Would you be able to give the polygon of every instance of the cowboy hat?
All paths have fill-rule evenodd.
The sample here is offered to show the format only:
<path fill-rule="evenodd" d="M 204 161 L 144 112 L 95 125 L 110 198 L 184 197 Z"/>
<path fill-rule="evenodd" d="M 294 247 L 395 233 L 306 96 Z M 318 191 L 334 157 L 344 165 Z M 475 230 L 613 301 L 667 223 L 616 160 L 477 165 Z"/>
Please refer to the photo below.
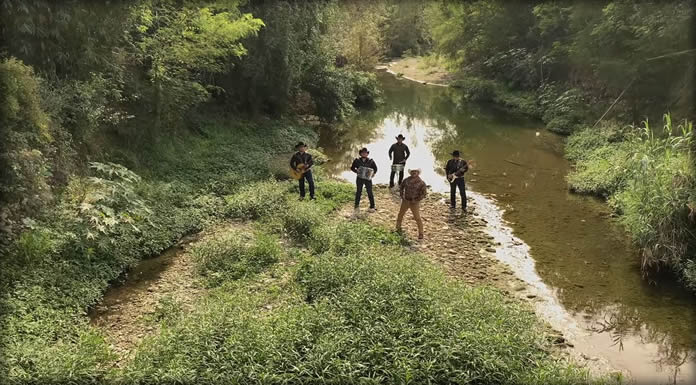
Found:
<path fill-rule="evenodd" d="M 365 152 L 369 154 L 369 150 L 365 147 L 364 147 L 359 150 L 359 154 L 363 154 L 361 153 Z"/>
<path fill-rule="evenodd" d="M 303 142 L 299 141 L 301 142 L 299 142 L 295 145 L 295 149 L 298 149 L 300 147 L 307 147 L 307 145 Z"/>
<path fill-rule="evenodd" d="M 414 173 L 412 172 L 417 172 L 419 174 L 421 173 L 421 169 L 419 168 L 415 168 L 417 169 L 410 169 L 408 170 L 409 174 Z"/>
<path fill-rule="evenodd" d="M 454 150 L 451 154 L 451 155 L 456 157 L 460 156 L 460 151 L 458 150 Z"/>
<path fill-rule="evenodd" d="M 397 135 L 399 136 L 396 136 L 397 141 L 398 139 L 402 139 L 402 140 L 406 138 L 401 134 Z"/>

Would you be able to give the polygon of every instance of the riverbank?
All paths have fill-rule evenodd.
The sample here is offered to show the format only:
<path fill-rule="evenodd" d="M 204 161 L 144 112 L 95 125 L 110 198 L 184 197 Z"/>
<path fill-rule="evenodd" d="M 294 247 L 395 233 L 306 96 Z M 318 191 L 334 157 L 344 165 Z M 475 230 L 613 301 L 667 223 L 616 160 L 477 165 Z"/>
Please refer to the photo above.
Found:
<path fill-rule="evenodd" d="M 453 149 L 462 150 L 467 159 L 474 159 L 478 166 L 469 177 L 470 188 L 487 195 L 482 197 L 475 193 L 470 196 L 484 203 L 485 210 L 478 210 L 490 222 L 487 231 L 503 244 L 495 253 L 497 258 L 512 267 L 518 277 L 527 281 L 526 295 L 535 296 L 532 302 L 538 315 L 553 325 L 557 325 L 585 356 L 580 361 L 609 359 L 613 367 L 632 372 L 635 378 L 653 382 L 672 381 L 689 384 L 693 374 L 689 361 L 693 351 L 693 329 L 690 321 L 675 323 L 668 321 L 680 317 L 686 320 L 694 320 L 693 301 L 667 281 L 657 287 L 641 279 L 639 259 L 622 227 L 618 226 L 604 202 L 589 197 L 568 193 L 565 177 L 571 168 L 563 156 L 564 143 L 561 138 L 541 129 L 539 122 L 526 120 L 517 115 L 475 104 L 462 103 L 459 90 L 425 86 L 384 73 L 379 78 L 385 91 L 385 112 L 381 121 L 375 122 L 371 115 L 365 119 L 374 126 L 373 131 L 358 133 L 353 147 L 365 145 L 372 150 L 378 165 L 388 164 L 389 158 L 378 149 L 388 147 L 398 133 L 404 133 L 412 153 L 411 164 L 424 170 L 423 178 L 438 191 L 447 191 L 435 165 L 444 163 Z M 340 149 L 325 143 L 333 158 L 344 158 Z M 377 175 L 378 183 L 386 183 L 388 174 Z M 340 174 L 349 181 L 352 175 Z"/>
<path fill-rule="evenodd" d="M 606 357 L 598 356 L 594 347 L 587 343 L 586 334 L 572 317 L 567 313 L 551 290 L 541 281 L 534 269 L 534 263 L 529 254 L 529 247 L 516 237 L 502 219 L 500 211 L 490 199 L 469 190 L 468 214 L 449 209 L 449 197 L 444 194 L 433 192 L 421 203 L 425 237 L 422 241 L 417 240 L 417 228 L 410 212 L 406 214 L 403 225 L 405 237 L 411 241 L 411 251 L 422 253 L 430 260 L 443 268 L 449 277 L 475 287 L 493 287 L 499 290 L 510 300 L 528 304 L 547 325 L 547 338 L 554 343 L 555 355 L 567 357 L 578 365 L 587 369 L 597 377 L 620 372 L 610 364 Z M 363 221 L 393 231 L 400 204 L 398 193 L 389 189 L 387 185 L 377 184 L 375 190 L 375 196 L 378 203 L 377 213 L 355 212 L 350 204 L 341 211 L 342 216 L 354 221 Z M 630 373 L 624 369 L 622 377 L 630 379 Z"/>
<path fill-rule="evenodd" d="M 588 127 L 591 123 L 586 121 L 585 107 L 580 106 L 582 97 L 575 89 L 565 91 L 547 87 L 538 92 L 515 92 L 491 80 L 441 74 L 444 70 L 442 65 L 435 70 L 438 75 L 449 79 L 448 84 L 458 87 L 465 99 L 477 102 L 490 102 L 514 112 L 521 113 L 542 121 L 548 130 L 570 136 L 565 147 L 566 157 L 574 164 L 568 175 L 568 188 L 577 193 L 599 196 L 606 200 L 634 242 L 643 252 L 635 258 L 640 260 L 643 274 L 655 276 L 662 270 L 669 269 L 687 290 L 696 293 L 696 262 L 687 251 L 693 247 L 696 224 L 694 218 L 693 187 L 696 183 L 696 173 L 690 150 L 693 139 L 693 123 L 685 120 L 675 122 L 670 115 L 665 115 L 662 126 L 654 123 L 632 128 L 614 121 L 604 122 L 596 127 Z M 430 57 L 411 57 L 392 61 L 385 67 L 389 73 L 418 83 L 431 84 L 426 80 L 428 63 L 438 63 Z M 646 161 L 652 165 L 648 170 L 641 166 Z M 642 164 L 634 159 L 643 159 Z"/>
<path fill-rule="evenodd" d="M 397 58 L 377 67 L 378 70 L 384 70 L 398 77 L 424 84 L 439 86 L 449 86 L 455 78 L 441 63 L 434 59 L 427 60 L 422 57 L 407 57 L 405 58 Z"/>

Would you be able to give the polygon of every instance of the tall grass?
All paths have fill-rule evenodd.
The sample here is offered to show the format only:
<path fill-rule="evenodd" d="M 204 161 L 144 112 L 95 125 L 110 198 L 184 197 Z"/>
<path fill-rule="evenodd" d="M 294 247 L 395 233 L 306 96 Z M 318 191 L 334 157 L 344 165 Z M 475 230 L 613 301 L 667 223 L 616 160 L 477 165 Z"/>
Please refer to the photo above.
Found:
<path fill-rule="evenodd" d="M 414 384 L 427 383 L 514 384 L 577 384 L 590 382 L 586 372 L 554 358 L 548 351 L 549 346 L 533 313 L 521 305 L 509 303 L 501 293 L 492 289 L 467 287 L 447 279 L 441 270 L 421 256 L 401 247 L 401 237 L 366 224 L 329 220 L 321 207 L 301 201 L 288 212 L 271 219 L 281 223 L 277 228 L 289 236 L 289 242 L 302 249 L 309 244 L 309 254 L 288 250 L 290 255 L 303 256 L 287 264 L 285 270 L 293 279 L 269 279 L 268 275 L 250 276 L 236 285 L 226 285 L 210 292 L 197 310 L 146 341 L 130 365 L 114 376 L 124 382 L 139 384 L 164 383 L 286 384 L 295 383 L 369 384 L 388 383 Z M 224 266 L 215 265 L 211 269 L 227 270 Z"/>
<path fill-rule="evenodd" d="M 696 206 L 696 175 L 690 148 L 694 139 L 692 122 L 684 121 L 675 125 L 668 114 L 664 116 L 663 130 L 656 130 L 646 121 L 639 127 L 630 127 L 621 131 L 619 136 L 606 133 L 613 128 L 604 127 L 598 131 L 587 129 L 573 136 L 568 143 L 568 157 L 576 163 L 576 169 L 568 177 L 569 185 L 577 191 L 601 194 L 608 197 L 611 205 L 621 215 L 620 219 L 635 242 L 642 249 L 642 265 L 645 270 L 667 266 L 679 272 L 686 286 L 696 290 L 696 282 L 693 272 L 693 248 L 696 243 L 696 224 L 693 219 Z"/>

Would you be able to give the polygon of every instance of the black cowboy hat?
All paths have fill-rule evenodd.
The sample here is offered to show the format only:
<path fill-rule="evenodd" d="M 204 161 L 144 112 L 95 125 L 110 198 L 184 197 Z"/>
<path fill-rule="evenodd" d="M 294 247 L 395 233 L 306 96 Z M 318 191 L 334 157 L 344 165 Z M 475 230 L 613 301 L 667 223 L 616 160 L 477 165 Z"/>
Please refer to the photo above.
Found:
<path fill-rule="evenodd" d="M 401 134 L 400 134 L 395 138 L 398 139 L 402 139 L 402 140 L 406 138 Z"/>
<path fill-rule="evenodd" d="M 295 145 L 295 149 L 298 149 L 300 147 L 306 147 L 307 145 L 303 142 L 299 141 L 301 142 L 299 142 Z"/>
<path fill-rule="evenodd" d="M 460 151 L 456 150 L 454 150 L 451 155 L 456 157 L 460 156 Z"/>
<path fill-rule="evenodd" d="M 361 153 L 365 152 L 369 154 L 369 150 L 365 147 L 364 147 L 359 150 L 359 154 L 363 154 Z"/>

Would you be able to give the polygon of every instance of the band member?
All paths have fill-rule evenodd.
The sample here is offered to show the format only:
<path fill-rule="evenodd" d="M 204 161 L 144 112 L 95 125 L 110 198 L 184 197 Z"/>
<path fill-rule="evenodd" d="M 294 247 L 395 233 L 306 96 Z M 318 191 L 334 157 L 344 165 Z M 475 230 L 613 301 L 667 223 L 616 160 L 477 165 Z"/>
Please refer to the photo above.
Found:
<path fill-rule="evenodd" d="M 405 164 L 410 155 L 410 151 L 407 145 L 402 142 L 406 138 L 400 133 L 396 138 L 397 142 L 392 145 L 389 150 L 389 158 L 393 161 L 392 165 L 392 170 L 390 176 L 390 188 L 394 187 L 394 178 L 396 173 L 394 165 L 400 165 L 399 170 L 398 184 L 400 185 L 403 179 L 404 173 Z"/>
<path fill-rule="evenodd" d="M 306 152 L 307 146 L 304 142 L 300 142 L 294 147 L 297 151 L 292 157 L 290 161 L 290 167 L 296 171 L 302 173 L 302 175 L 299 179 L 300 200 L 304 199 L 305 195 L 305 178 L 309 185 L 310 200 L 315 200 L 315 187 L 311 168 L 313 164 L 312 155 Z"/>
<path fill-rule="evenodd" d="M 452 154 L 453 158 L 448 161 L 445 167 L 445 172 L 450 183 L 451 197 L 450 201 L 452 209 L 456 208 L 456 189 L 459 188 L 462 201 L 462 210 L 466 211 L 467 202 L 465 185 L 464 174 L 468 169 L 468 165 L 465 159 L 461 159 L 459 150 L 455 150 Z"/>
<path fill-rule="evenodd" d="M 372 178 L 377 172 L 377 166 L 373 159 L 368 158 L 369 152 L 366 148 L 361 148 L 359 152 L 360 157 L 356 158 L 351 165 L 351 171 L 355 172 L 357 175 L 356 181 L 357 189 L 355 197 L 355 209 L 359 208 L 363 187 L 363 185 L 366 189 L 370 204 L 369 211 L 374 213 L 375 209 L 375 202 L 372 187 Z"/>
<path fill-rule="evenodd" d="M 423 240 L 423 223 L 420 214 L 420 202 L 427 194 L 427 188 L 425 183 L 420 177 L 420 169 L 409 170 L 410 176 L 405 179 L 400 185 L 400 195 L 402 199 L 400 210 L 397 217 L 396 226 L 397 231 L 402 231 L 402 220 L 407 210 L 410 209 L 418 226 L 418 238 Z"/>

